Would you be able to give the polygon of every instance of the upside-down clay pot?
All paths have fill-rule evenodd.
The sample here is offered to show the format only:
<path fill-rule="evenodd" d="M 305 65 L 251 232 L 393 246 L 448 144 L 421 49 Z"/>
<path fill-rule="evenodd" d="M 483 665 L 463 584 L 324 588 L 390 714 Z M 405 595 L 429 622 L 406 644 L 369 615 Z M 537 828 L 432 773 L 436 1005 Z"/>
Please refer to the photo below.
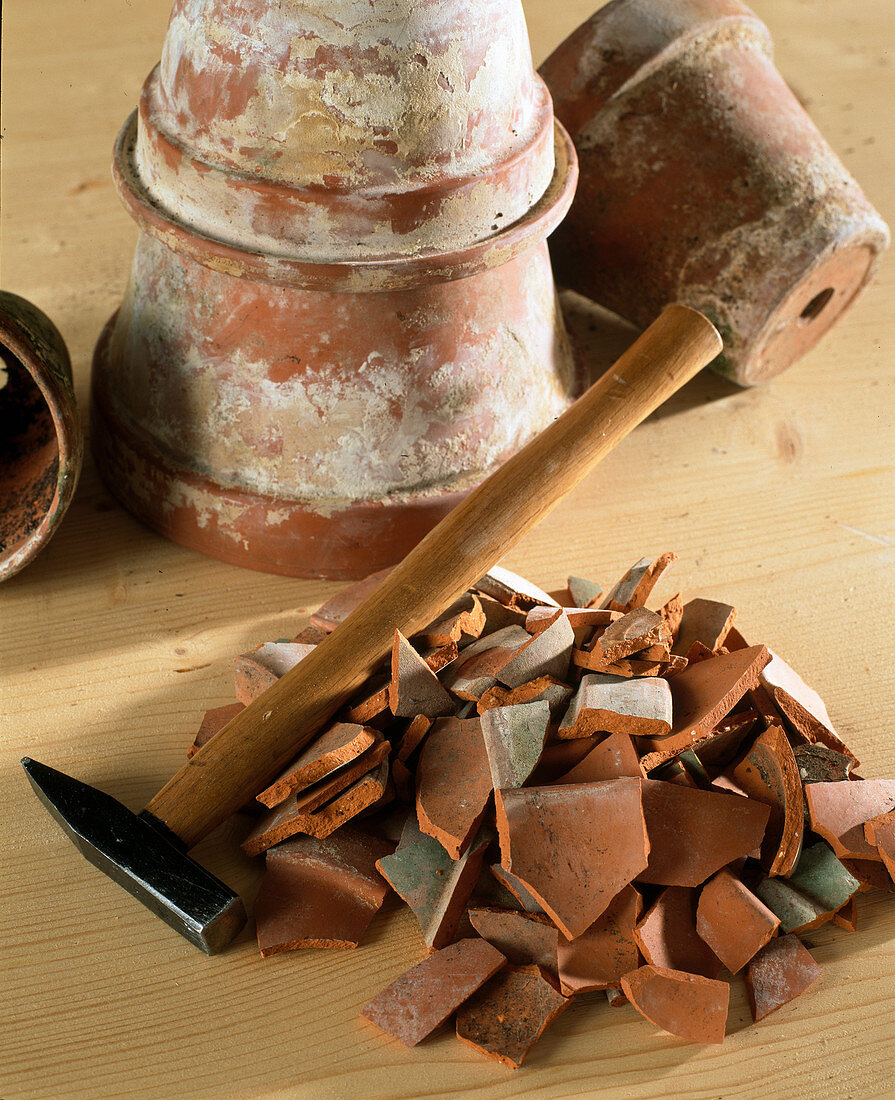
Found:
<path fill-rule="evenodd" d="M 93 443 L 101 474 L 121 501 L 142 519 L 175 541 L 231 563 L 296 576 L 361 577 L 396 561 L 488 472 L 554 419 L 577 393 L 545 241 L 571 203 L 577 176 L 575 149 L 554 116 L 546 86 L 533 70 L 520 0 L 434 0 L 176 0 L 162 54 L 118 140 L 112 165 L 119 194 L 141 230 L 125 300 L 100 337 L 93 366 Z"/>
<path fill-rule="evenodd" d="M 29 564 L 54 534 L 74 494 L 82 464 L 83 438 L 75 401 L 68 350 L 57 328 L 43 312 L 21 296 L 0 290 L 0 502 L 0 581 L 7 579 Z"/>
<path fill-rule="evenodd" d="M 556 114 L 572 135 L 580 158 L 581 184 L 571 212 L 551 244 L 557 280 L 644 326 L 671 300 L 702 310 L 721 331 L 726 349 L 713 365 L 743 386 L 776 376 L 808 351 L 847 309 L 870 280 L 889 239 L 888 230 L 774 67 L 769 31 L 745 5 L 732 0 L 613 0 L 575 31 L 539 68 L 554 98 Z"/>

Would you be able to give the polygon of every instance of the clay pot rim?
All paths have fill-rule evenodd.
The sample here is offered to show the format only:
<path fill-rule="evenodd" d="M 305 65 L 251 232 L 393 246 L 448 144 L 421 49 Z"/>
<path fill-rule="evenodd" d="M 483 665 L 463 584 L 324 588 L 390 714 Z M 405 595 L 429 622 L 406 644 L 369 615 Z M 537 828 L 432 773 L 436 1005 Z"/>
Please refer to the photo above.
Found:
<path fill-rule="evenodd" d="M 26 370 L 41 393 L 52 417 L 57 441 L 59 461 L 53 498 L 44 516 L 24 541 L 15 544 L 11 551 L 0 553 L 0 583 L 18 573 L 36 557 L 53 535 L 70 503 L 78 483 L 83 457 L 83 435 L 77 411 L 71 377 L 71 363 L 65 343 L 52 321 L 30 301 L 9 291 L 0 291 L 0 345 Z M 56 348 L 48 340 L 42 349 L 8 308 L 20 304 L 36 316 L 35 320 L 56 336 Z"/>
<path fill-rule="evenodd" d="M 358 188 L 317 183 L 298 185 L 259 174 L 248 173 L 231 167 L 203 160 L 159 125 L 153 116 L 153 93 L 159 78 L 160 61 L 146 78 L 137 109 L 139 124 L 151 137 L 152 144 L 158 147 L 166 159 L 171 156 L 191 162 L 203 175 L 215 173 L 225 177 L 230 186 L 259 188 L 267 192 L 301 197 L 305 200 L 326 200 L 328 196 L 356 196 L 363 201 L 397 194 L 387 188 Z M 512 155 L 494 166 L 494 172 L 520 164 L 529 157 L 541 134 L 553 121 L 552 97 L 543 78 L 535 71 L 533 77 L 538 93 L 538 125 L 534 136 L 527 144 L 518 146 Z M 484 174 L 440 177 L 412 187 L 400 194 L 416 195 L 425 200 L 450 195 L 470 183 L 484 180 L 491 172 Z M 125 130 L 132 120 L 129 116 L 124 125 Z"/>
<path fill-rule="evenodd" d="M 132 162 L 137 139 L 138 110 L 128 117 L 116 140 L 113 159 L 113 180 L 122 203 L 143 231 L 162 241 L 167 247 L 223 274 L 294 288 L 346 292 L 375 292 L 423 286 L 461 279 L 504 264 L 546 238 L 556 228 L 571 206 L 578 180 L 578 160 L 572 140 L 562 124 L 554 118 L 555 167 L 551 181 L 541 198 L 517 221 L 467 248 L 443 252 L 423 252 L 413 255 L 373 260 L 324 263 L 290 259 L 247 250 L 213 239 L 174 219 L 155 203 L 137 175 Z"/>
<path fill-rule="evenodd" d="M 546 190 L 556 168 L 552 99 L 542 78 L 532 75 L 539 94 L 534 134 L 480 174 L 442 174 L 416 179 L 409 187 L 396 189 L 389 186 L 363 188 L 318 184 L 301 185 L 200 159 L 178 136 L 173 136 L 153 112 L 157 101 L 158 66 L 145 82 L 138 109 L 137 135 L 130 172 L 150 196 L 153 204 L 193 231 L 243 251 L 269 254 L 271 258 L 319 264 L 388 261 L 398 257 L 463 251 L 499 228 L 494 222 L 508 226 L 520 221 Z M 358 218 L 370 229 L 351 228 Z M 371 231 L 374 224 L 385 230 L 381 235 Z M 485 208 L 491 206 L 493 213 L 486 219 Z"/>

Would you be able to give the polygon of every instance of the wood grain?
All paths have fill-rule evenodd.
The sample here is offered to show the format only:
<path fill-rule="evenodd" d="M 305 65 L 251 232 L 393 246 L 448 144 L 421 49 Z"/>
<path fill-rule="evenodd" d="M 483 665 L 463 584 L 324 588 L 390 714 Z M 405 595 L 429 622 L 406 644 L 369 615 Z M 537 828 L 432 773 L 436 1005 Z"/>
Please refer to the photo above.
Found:
<path fill-rule="evenodd" d="M 0 588 L 0 712 L 4 848 L 0 868 L 1 1002 L 5 1010 L 0 1048 L 0 1097 L 383 1097 L 725 1097 L 857 1098 L 891 1096 L 895 1070 L 893 900 L 873 893 L 859 899 L 857 934 L 826 927 L 810 937 L 824 973 L 817 989 L 753 1028 L 740 979 L 734 982 L 729 1038 L 721 1048 L 699 1048 L 659 1034 L 634 1013 L 585 997 L 562 1016 L 517 1073 L 481 1059 L 445 1033 L 409 1052 L 357 1018 L 364 1002 L 425 953 L 411 915 L 390 903 L 356 952 L 298 952 L 262 960 L 248 935 L 221 957 L 205 958 L 80 858 L 32 795 L 17 760 L 27 753 L 104 788 L 136 810 L 181 766 L 205 709 L 232 700 L 232 658 L 261 642 L 294 633 L 339 585 L 254 574 L 200 558 L 149 533 L 113 503 L 88 463 L 79 492 L 57 536 L 36 562 Z M 857 308 L 802 362 L 761 389 L 743 392 L 712 376 L 700 376 L 647 421 L 506 557 L 506 564 L 550 589 L 571 573 L 611 583 L 639 556 L 673 548 L 682 556 L 655 596 L 702 595 L 736 604 L 745 637 L 780 651 L 824 697 L 838 730 L 860 756 L 867 776 L 895 775 L 895 666 L 890 657 L 895 551 L 895 376 L 893 372 L 895 265 L 890 256 Z M 161 47 L 169 0 L 5 0 L 3 15 L 3 285 L 47 309 L 70 344 L 84 417 L 92 345 L 119 298 L 128 274 L 136 232 L 113 195 L 108 169 L 112 143 Z M 890 0 L 753 0 L 774 35 L 778 65 L 884 217 L 895 222 L 895 121 L 891 112 L 893 11 Z M 237 850 L 247 822 L 233 818 L 196 847 L 195 856 L 251 900 L 261 869 Z M 536 61 L 590 13 L 597 0 L 526 0 Z"/>

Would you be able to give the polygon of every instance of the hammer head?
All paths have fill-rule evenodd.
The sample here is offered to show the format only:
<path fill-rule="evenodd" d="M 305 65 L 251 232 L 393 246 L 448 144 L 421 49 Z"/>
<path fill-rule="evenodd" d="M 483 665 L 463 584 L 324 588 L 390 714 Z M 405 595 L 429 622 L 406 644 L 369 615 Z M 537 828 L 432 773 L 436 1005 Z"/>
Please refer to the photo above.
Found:
<path fill-rule="evenodd" d="M 242 900 L 224 884 L 189 857 L 179 839 L 148 813 L 136 815 L 112 797 L 39 762 L 25 757 L 21 762 L 35 792 L 83 855 L 152 911 L 207 954 L 214 954 L 227 945 L 247 922 Z"/>

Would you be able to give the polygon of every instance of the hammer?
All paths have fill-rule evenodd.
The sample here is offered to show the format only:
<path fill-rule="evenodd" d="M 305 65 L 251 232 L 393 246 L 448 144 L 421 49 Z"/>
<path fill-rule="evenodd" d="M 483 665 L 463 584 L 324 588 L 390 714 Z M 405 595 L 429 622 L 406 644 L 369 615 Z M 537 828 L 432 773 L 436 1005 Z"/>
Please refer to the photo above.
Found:
<path fill-rule="evenodd" d="M 208 955 L 228 945 L 246 921 L 241 899 L 185 853 L 271 781 L 375 669 L 390 650 L 396 628 L 408 637 L 419 631 L 493 566 L 529 530 L 537 524 L 620 440 L 719 353 L 723 342 L 712 324 L 696 310 L 672 304 L 594 385 L 551 425 L 495 471 L 425 537 L 350 616 L 299 663 L 234 718 L 188 761 L 138 815 L 108 795 L 27 757 L 21 761 L 35 792 L 85 856 Z"/>

